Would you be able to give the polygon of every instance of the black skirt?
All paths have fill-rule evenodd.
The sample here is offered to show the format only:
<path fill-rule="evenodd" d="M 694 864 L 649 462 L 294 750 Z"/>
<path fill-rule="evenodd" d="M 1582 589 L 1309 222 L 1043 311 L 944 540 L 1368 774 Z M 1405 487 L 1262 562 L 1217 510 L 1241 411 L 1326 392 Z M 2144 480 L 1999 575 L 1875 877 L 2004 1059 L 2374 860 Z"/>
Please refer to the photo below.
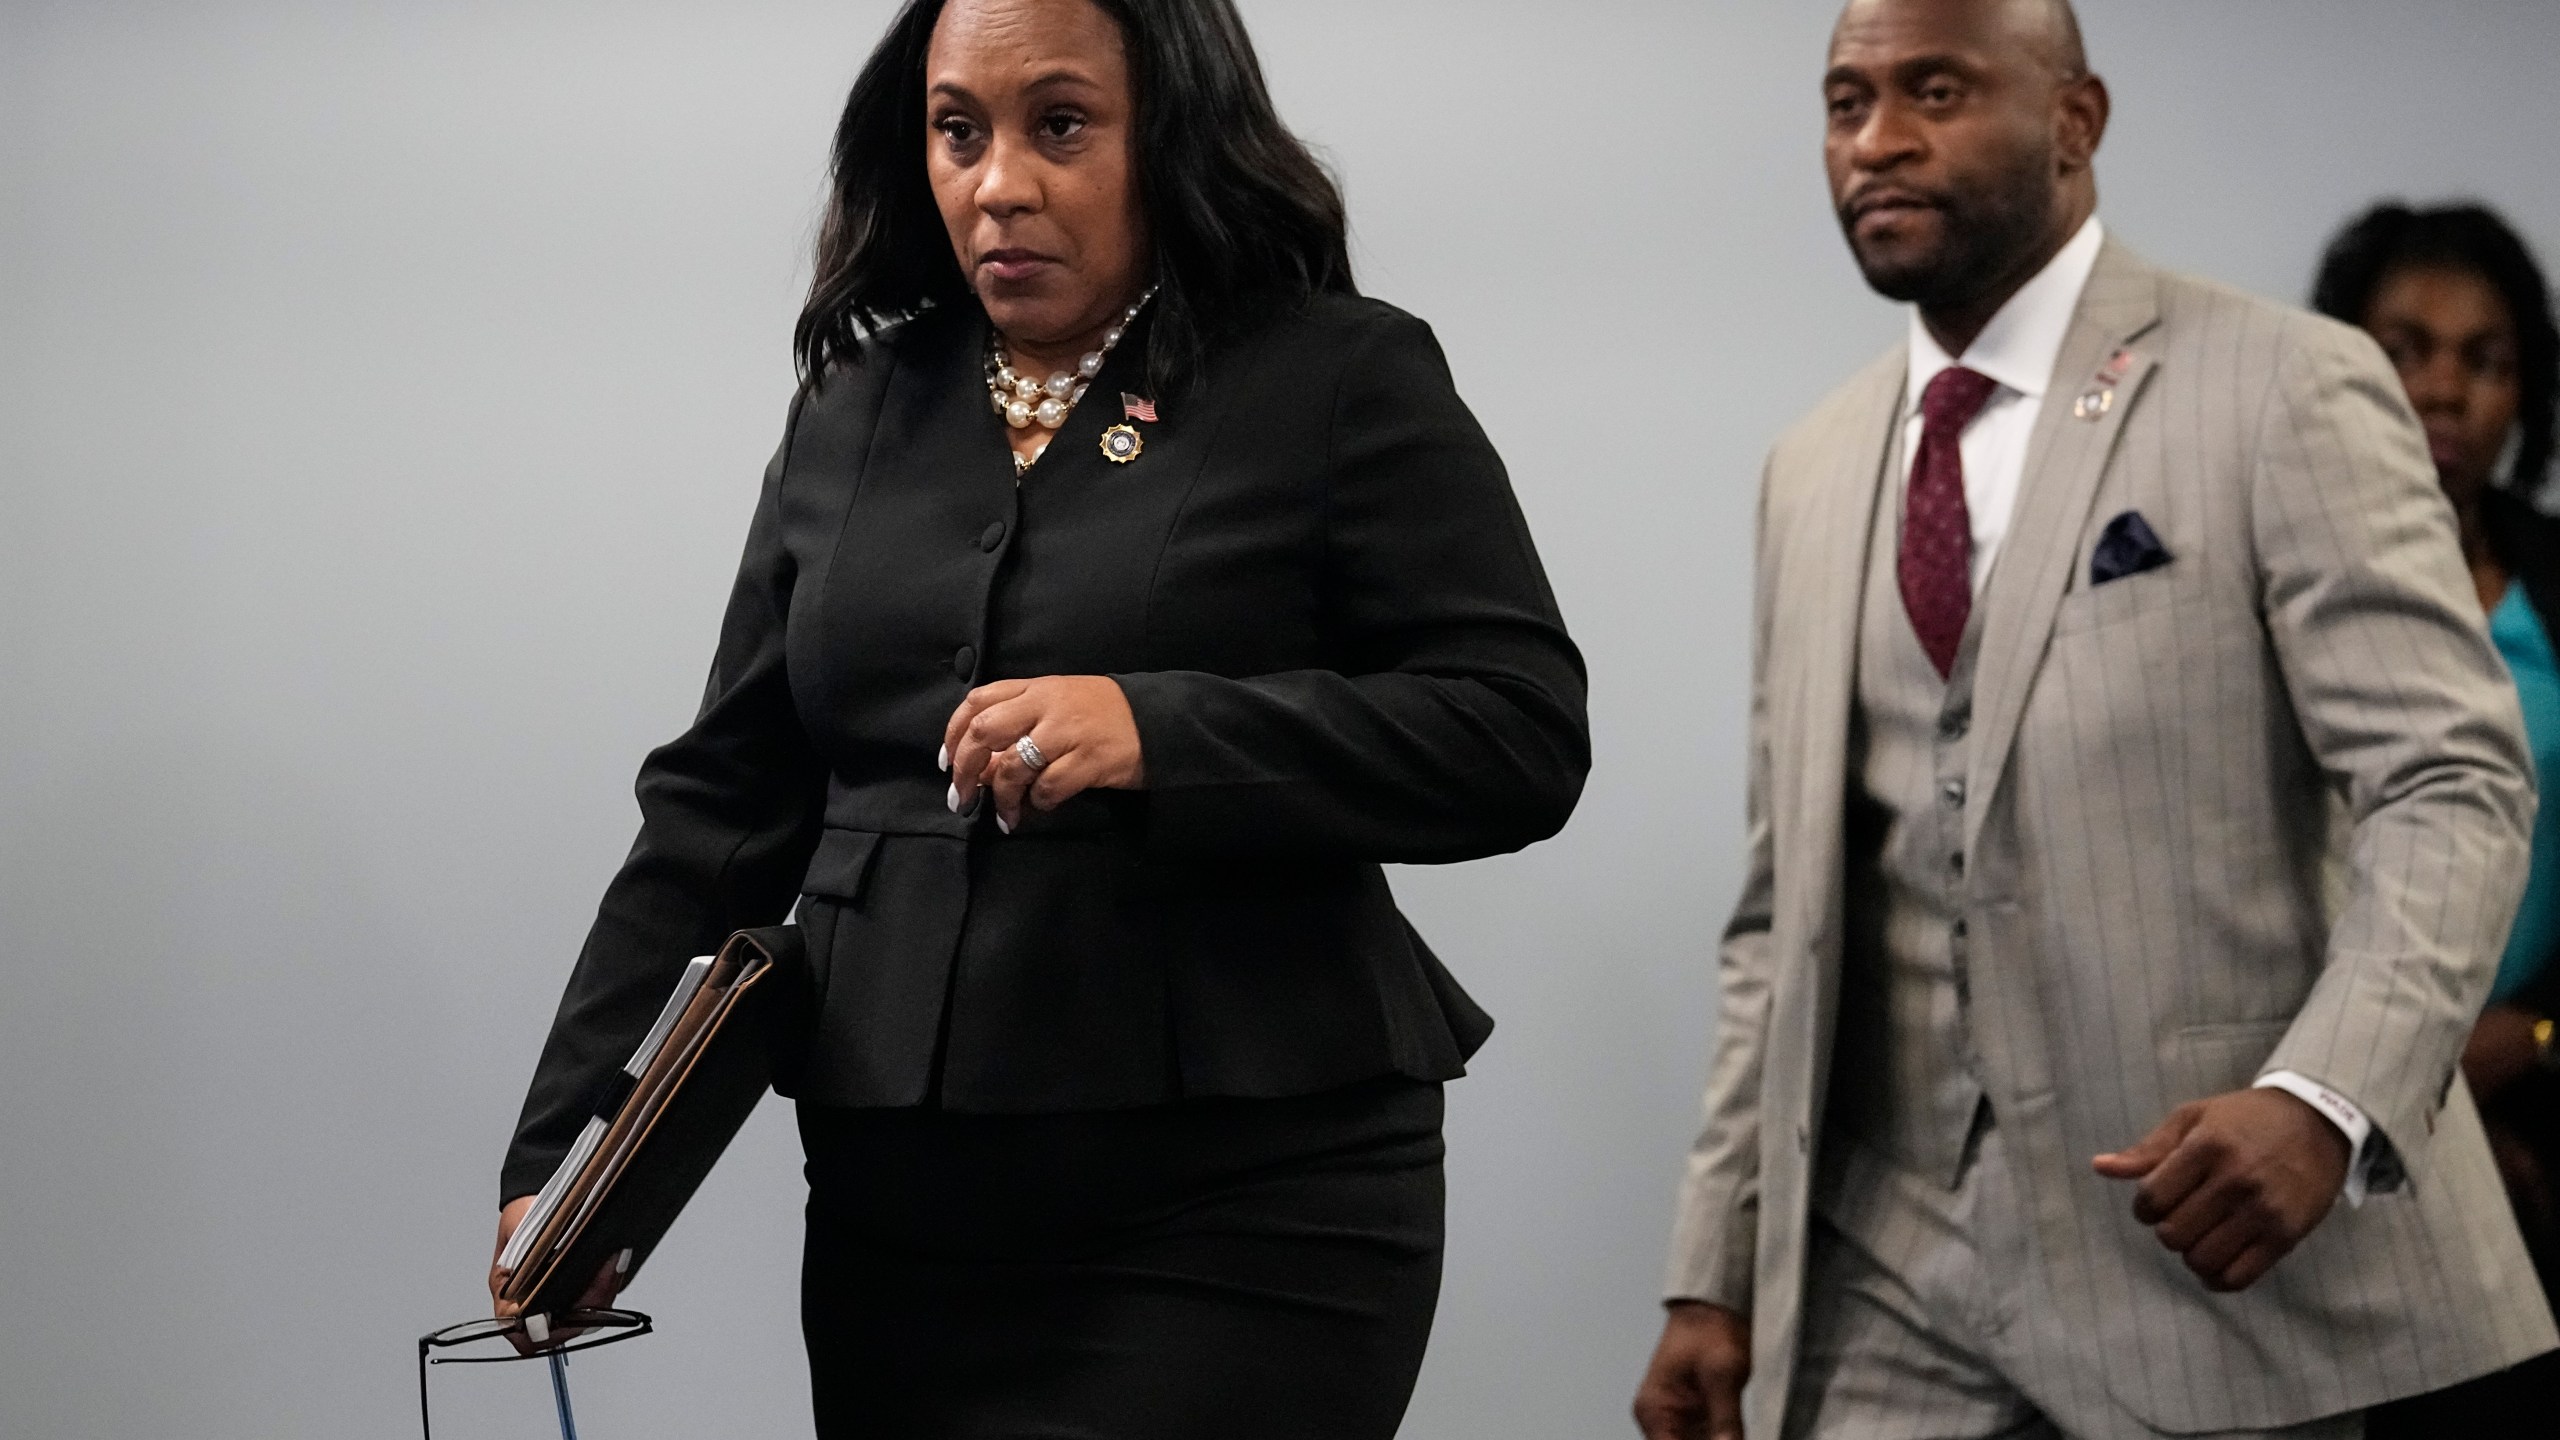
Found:
<path fill-rule="evenodd" d="M 802 1301 L 818 1435 L 824 1440 L 1389 1440 L 1398 1431 L 1424 1352 L 1439 1287 L 1444 1218 L 1441 1087 L 1393 1078 L 1301 1099 L 1199 1100 L 1129 1111 L 1028 1116 L 800 1107 L 810 1193 Z"/>

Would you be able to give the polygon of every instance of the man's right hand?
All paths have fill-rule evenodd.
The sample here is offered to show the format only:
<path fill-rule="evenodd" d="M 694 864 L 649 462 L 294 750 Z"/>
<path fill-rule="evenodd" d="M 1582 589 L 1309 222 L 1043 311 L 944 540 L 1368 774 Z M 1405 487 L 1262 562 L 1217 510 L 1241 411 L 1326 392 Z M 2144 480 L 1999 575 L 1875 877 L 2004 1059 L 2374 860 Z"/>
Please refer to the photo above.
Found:
<path fill-rule="evenodd" d="M 1698 1302 L 1675 1302 L 1669 1306 L 1664 1331 L 1633 1406 L 1634 1418 L 1646 1440 L 1743 1440 L 1741 1395 L 1752 1365 L 1749 1318 L 1724 1307 Z"/>

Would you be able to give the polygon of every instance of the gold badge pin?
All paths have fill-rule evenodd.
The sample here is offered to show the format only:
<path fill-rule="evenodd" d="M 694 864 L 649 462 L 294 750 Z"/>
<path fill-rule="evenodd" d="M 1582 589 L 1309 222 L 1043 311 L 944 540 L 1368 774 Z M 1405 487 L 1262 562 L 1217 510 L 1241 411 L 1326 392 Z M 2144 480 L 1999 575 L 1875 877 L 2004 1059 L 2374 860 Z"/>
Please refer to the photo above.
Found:
<path fill-rule="evenodd" d="M 2114 407 L 2117 386 L 2126 379 L 2137 360 L 2132 350 L 2119 348 L 2108 360 L 2095 377 L 2090 388 L 2077 398 L 2073 412 L 2076 419 L 2093 422 L 2105 417 Z"/>
<path fill-rule="evenodd" d="M 1142 436 L 1132 425 L 1120 424 L 1108 428 L 1101 437 L 1100 447 L 1104 458 L 1116 464 L 1127 464 L 1139 457 L 1144 447 Z"/>

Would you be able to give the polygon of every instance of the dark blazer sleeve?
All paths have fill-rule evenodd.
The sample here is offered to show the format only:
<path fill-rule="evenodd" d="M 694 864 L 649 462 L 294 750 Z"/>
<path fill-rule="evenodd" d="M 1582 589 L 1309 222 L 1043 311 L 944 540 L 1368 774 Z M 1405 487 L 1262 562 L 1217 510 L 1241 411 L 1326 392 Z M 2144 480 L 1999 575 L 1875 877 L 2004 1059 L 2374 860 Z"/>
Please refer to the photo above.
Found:
<path fill-rule="evenodd" d="M 648 756 L 636 785 L 643 822 L 635 846 L 610 885 L 567 986 L 502 1171 L 501 1202 L 539 1190 L 576 1138 L 604 1082 L 630 1057 L 690 957 L 711 952 L 736 929 L 774 924 L 790 912 L 818 836 L 826 773 L 794 710 L 785 660 L 783 632 L 796 570 L 782 542 L 780 500 L 791 447 L 789 433 L 766 474 L 699 713 L 687 733 Z"/>
<path fill-rule="evenodd" d="M 2560 637 L 2560 522 L 2540 512 L 2531 500 L 2506 489 L 2490 488 L 2480 498 L 2481 515 L 2491 549 L 2500 563 L 2525 587 L 2528 600 L 2549 634 Z"/>
<path fill-rule="evenodd" d="M 1236 856 L 1419 863 L 1451 862 L 1520 849 L 1560 830 L 1577 800 L 1590 763 L 1583 662 L 1567 634 L 1500 459 L 1461 400 L 1429 327 L 1398 312 L 1384 312 L 1353 338 L 1333 395 L 1323 485 L 1322 621 L 1336 666 L 1238 679 L 1188 671 L 1119 675 L 1140 729 L 1147 783 L 1145 834 L 1150 850 L 1173 857 Z"/>

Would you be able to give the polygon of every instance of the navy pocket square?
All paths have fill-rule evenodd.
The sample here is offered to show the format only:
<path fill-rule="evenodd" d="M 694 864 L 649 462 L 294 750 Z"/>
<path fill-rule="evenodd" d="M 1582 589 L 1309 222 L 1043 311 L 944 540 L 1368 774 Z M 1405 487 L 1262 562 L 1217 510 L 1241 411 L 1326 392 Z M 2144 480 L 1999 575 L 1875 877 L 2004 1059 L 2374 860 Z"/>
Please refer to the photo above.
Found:
<path fill-rule="evenodd" d="M 2090 579 L 2092 588 L 2165 567 L 2174 559 L 2139 512 L 2128 511 L 2109 521 L 2092 556 Z"/>

